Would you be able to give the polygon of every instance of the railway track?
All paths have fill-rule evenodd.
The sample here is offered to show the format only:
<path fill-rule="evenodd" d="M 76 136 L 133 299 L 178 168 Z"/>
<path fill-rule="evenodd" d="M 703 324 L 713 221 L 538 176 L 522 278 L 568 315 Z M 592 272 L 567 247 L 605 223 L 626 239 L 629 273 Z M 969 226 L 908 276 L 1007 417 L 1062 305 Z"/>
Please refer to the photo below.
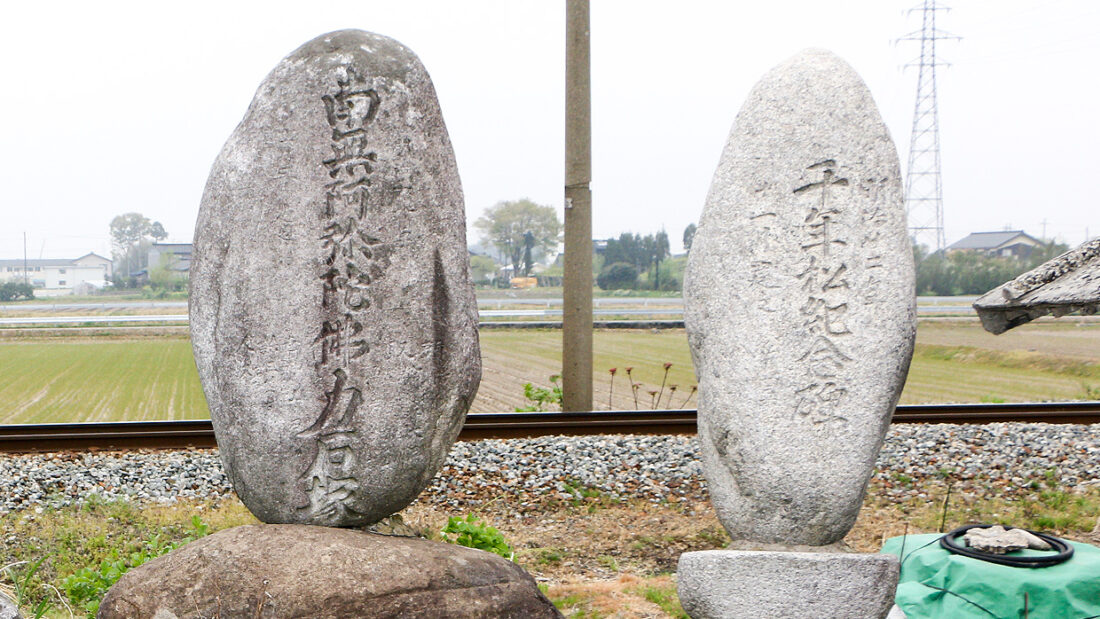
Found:
<path fill-rule="evenodd" d="M 49 452 L 80 450 L 104 450 L 206 448 L 217 446 L 210 420 L 0 425 L 0 453 Z M 521 438 L 548 435 L 642 434 L 691 434 L 696 432 L 696 410 L 660 410 L 656 411 L 604 411 L 581 413 L 542 412 L 538 413 L 475 413 L 468 415 L 458 440 Z M 1028 422 L 1086 424 L 1100 423 L 1100 401 L 1085 402 L 927 405 L 905 405 L 897 407 L 892 423 L 960 423 Z"/>

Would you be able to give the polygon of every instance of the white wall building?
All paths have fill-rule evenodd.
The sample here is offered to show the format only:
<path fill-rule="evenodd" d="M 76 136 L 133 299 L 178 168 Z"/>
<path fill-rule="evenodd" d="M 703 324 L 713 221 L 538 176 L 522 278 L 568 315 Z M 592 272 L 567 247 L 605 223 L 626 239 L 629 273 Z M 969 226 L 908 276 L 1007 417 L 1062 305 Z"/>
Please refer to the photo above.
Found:
<path fill-rule="evenodd" d="M 113 273 L 111 260 L 94 253 L 90 253 L 75 259 L 18 259 L 0 260 L 0 281 L 28 282 L 34 289 L 48 292 L 44 296 L 55 294 L 72 294 L 73 290 L 83 284 L 96 288 L 102 288 L 110 279 Z"/>

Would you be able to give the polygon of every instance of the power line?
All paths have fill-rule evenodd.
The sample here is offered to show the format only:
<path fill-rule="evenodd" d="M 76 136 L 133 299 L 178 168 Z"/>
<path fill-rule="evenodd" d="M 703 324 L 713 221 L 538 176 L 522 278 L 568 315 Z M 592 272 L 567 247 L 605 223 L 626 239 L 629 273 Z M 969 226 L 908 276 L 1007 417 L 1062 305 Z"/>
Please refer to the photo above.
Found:
<path fill-rule="evenodd" d="M 960 38 L 936 28 L 936 12 L 951 10 L 933 0 L 924 0 L 923 4 L 911 9 L 910 13 L 919 11 L 922 16 L 922 28 L 898 40 L 920 41 L 920 55 L 917 62 L 905 66 L 918 66 L 918 78 L 906 178 L 906 203 L 910 233 L 916 243 L 925 244 L 937 251 L 942 251 L 946 245 L 943 218 L 941 169 L 936 77 L 936 67 L 945 65 L 936 59 L 936 41 Z"/>

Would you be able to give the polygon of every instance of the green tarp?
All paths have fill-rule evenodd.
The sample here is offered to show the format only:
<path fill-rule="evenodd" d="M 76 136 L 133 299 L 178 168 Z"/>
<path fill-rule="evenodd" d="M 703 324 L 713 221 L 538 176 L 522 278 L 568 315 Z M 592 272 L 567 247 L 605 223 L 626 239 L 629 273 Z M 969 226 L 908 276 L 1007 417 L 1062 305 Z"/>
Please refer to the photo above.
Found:
<path fill-rule="evenodd" d="M 1100 548 L 1082 543 L 1070 542 L 1075 549 L 1072 559 L 1058 565 L 1042 568 L 1025 568 L 1000 565 L 951 553 L 942 548 L 938 542 L 941 534 L 925 534 L 890 538 L 880 552 L 898 555 L 902 563 L 896 602 L 910 619 L 1016 619 L 1025 617 L 1025 592 L 1027 596 L 1027 617 L 1034 619 L 1075 619 L 1100 618 Z M 1008 556 L 1051 554 L 1040 551 L 1021 550 Z"/>

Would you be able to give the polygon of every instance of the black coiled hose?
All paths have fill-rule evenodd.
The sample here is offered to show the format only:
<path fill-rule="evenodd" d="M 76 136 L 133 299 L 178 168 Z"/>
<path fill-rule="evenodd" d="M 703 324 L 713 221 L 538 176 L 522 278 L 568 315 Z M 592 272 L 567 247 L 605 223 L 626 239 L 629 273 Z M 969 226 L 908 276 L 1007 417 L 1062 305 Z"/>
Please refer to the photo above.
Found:
<path fill-rule="evenodd" d="M 939 541 L 941 547 L 952 553 L 988 562 L 1015 567 L 1037 568 L 1053 566 L 1065 562 L 1073 556 L 1074 550 L 1073 546 L 1063 540 L 1043 533 L 1026 530 L 1049 544 L 1057 553 L 1037 556 L 1010 556 L 993 554 L 977 550 L 958 544 L 955 540 L 973 528 L 988 528 L 994 525 L 984 525 L 969 525 L 958 528 L 942 536 Z"/>

